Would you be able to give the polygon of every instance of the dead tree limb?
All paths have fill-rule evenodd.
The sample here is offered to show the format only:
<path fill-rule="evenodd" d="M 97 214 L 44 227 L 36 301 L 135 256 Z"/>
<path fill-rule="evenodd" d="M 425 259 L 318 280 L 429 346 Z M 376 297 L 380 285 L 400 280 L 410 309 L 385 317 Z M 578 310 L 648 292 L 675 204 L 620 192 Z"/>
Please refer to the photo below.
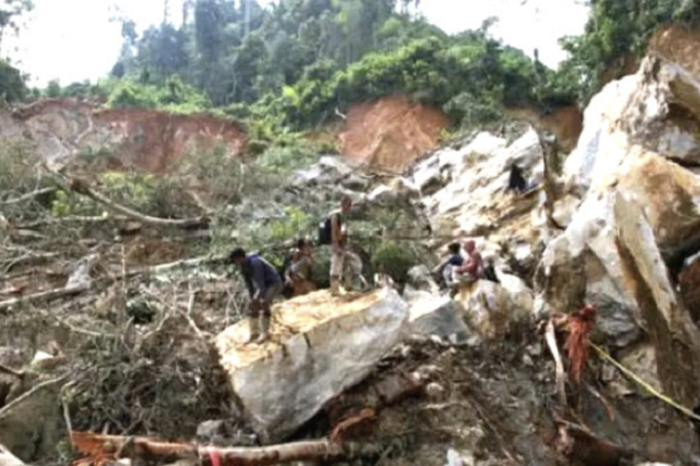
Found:
<path fill-rule="evenodd" d="M 1 301 L 0 302 L 0 312 L 7 311 L 17 306 L 32 303 L 50 301 L 67 297 L 71 297 L 89 290 L 91 288 L 98 290 L 110 285 L 121 280 L 129 279 L 139 275 L 158 274 L 172 271 L 179 268 L 185 268 L 217 263 L 222 261 L 222 257 L 215 257 L 203 256 L 198 258 L 189 259 L 126 271 L 126 273 L 118 276 L 108 277 L 93 281 L 91 285 L 80 284 L 74 286 L 54 289 Z"/>
<path fill-rule="evenodd" d="M 549 349 L 555 361 L 556 371 L 556 383 L 558 399 L 561 406 L 564 409 L 567 405 L 567 400 L 565 384 L 566 376 L 562 358 L 557 345 L 554 322 L 551 319 L 546 326 L 545 338 Z"/>
<path fill-rule="evenodd" d="M 60 254 L 55 252 L 32 252 L 24 255 L 20 257 L 14 258 L 2 263 L 4 267 L 4 274 L 8 274 L 12 269 L 20 265 L 24 265 L 33 264 L 44 262 L 49 260 L 54 259 L 60 256 Z"/>
<path fill-rule="evenodd" d="M 34 303 L 40 301 L 48 301 L 60 298 L 79 294 L 89 289 L 89 287 L 83 284 L 75 286 L 54 289 L 41 292 L 21 297 L 14 298 L 0 302 L 0 312 L 8 310 L 20 305 Z"/>
<path fill-rule="evenodd" d="M 143 437 L 127 437 L 79 432 L 72 432 L 72 442 L 78 451 L 93 458 L 97 464 L 109 460 L 113 461 L 123 457 L 148 461 L 174 461 L 180 459 L 200 458 L 205 466 L 217 464 L 224 466 L 266 466 L 299 461 L 327 460 L 345 458 L 350 459 L 377 455 L 381 453 L 381 447 L 375 444 L 337 443 L 324 439 L 252 448 L 221 448 L 192 444 L 168 443 Z"/>
<path fill-rule="evenodd" d="M 407 374 L 398 372 L 390 374 L 371 384 L 358 386 L 349 393 L 344 393 L 329 401 L 324 409 L 327 413 L 332 424 L 336 424 L 354 415 L 353 409 L 371 408 L 378 411 L 382 408 L 396 403 L 409 396 L 422 393 L 427 382 L 415 373 Z"/>
<path fill-rule="evenodd" d="M 25 374 L 23 371 L 19 371 L 11 368 L 4 365 L 0 364 L 0 373 L 4 373 L 10 375 L 11 375 L 20 379 L 24 378 Z"/>
<path fill-rule="evenodd" d="M 0 409 L 0 419 L 6 416 L 13 408 L 21 403 L 25 400 L 33 396 L 37 393 L 48 388 L 61 383 L 68 379 L 69 375 L 67 374 L 42 382 L 35 386 L 30 390 L 8 403 Z"/>
<path fill-rule="evenodd" d="M 65 185 L 72 191 L 83 196 L 88 197 L 114 211 L 150 225 L 165 227 L 187 228 L 208 227 L 210 219 L 205 216 L 197 218 L 183 219 L 166 219 L 147 215 L 117 203 L 113 201 L 104 195 L 92 189 L 87 181 L 77 178 L 68 178 L 52 170 L 51 174 L 60 182 Z"/>
<path fill-rule="evenodd" d="M 23 195 L 16 198 L 0 201 L 0 205 L 10 205 L 19 203 L 30 200 L 34 198 L 45 194 L 49 194 L 55 192 L 57 188 L 51 187 L 45 188 L 34 191 Z"/>
<path fill-rule="evenodd" d="M 133 218 L 147 224 L 158 226 L 184 228 L 205 227 L 209 225 L 209 220 L 206 216 L 197 218 L 185 219 L 165 219 L 146 215 L 122 205 L 116 203 L 100 193 L 92 189 L 85 183 L 81 183 L 74 180 L 71 183 L 71 188 L 79 194 L 84 195 L 109 208 L 114 211 Z"/>

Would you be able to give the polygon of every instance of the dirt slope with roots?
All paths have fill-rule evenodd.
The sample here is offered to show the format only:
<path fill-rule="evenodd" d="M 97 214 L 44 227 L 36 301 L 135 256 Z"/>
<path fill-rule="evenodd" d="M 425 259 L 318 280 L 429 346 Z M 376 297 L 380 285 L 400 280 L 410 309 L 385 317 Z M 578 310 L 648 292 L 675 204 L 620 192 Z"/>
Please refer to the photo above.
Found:
<path fill-rule="evenodd" d="M 420 156 L 439 147 L 441 132 L 448 127 L 449 121 L 442 111 L 425 105 L 410 102 L 405 97 L 393 96 L 381 99 L 377 102 L 357 104 L 348 111 L 345 127 L 339 137 L 340 141 L 341 153 L 352 159 L 380 169 L 398 172 L 404 171 Z"/>

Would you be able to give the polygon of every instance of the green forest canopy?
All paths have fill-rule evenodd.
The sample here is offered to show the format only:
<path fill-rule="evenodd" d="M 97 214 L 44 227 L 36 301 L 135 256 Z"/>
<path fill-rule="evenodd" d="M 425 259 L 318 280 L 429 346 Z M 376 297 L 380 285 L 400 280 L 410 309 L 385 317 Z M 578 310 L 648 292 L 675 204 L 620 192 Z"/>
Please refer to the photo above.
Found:
<path fill-rule="evenodd" d="M 53 82 L 42 94 L 50 96 L 101 95 L 109 106 L 166 108 L 171 111 L 189 112 L 215 108 L 240 118 L 260 119 L 298 131 L 324 122 L 337 110 L 342 111 L 351 103 L 399 93 L 418 101 L 441 106 L 455 123 L 469 126 L 498 119 L 504 107 L 530 106 L 538 109 L 586 101 L 600 86 L 601 72 L 631 53 L 642 53 L 647 39 L 659 25 L 673 21 L 696 25 L 700 9 L 700 0 L 591 0 L 591 14 L 584 35 L 562 39 L 563 45 L 572 55 L 554 72 L 517 49 L 501 44 L 489 35 L 490 20 L 477 30 L 449 35 L 420 17 L 409 14 L 409 7 L 420 3 L 415 0 L 282 0 L 264 7 L 254 0 L 190 0 L 185 3 L 182 26 L 177 27 L 166 21 L 139 34 L 133 21 L 122 17 L 123 47 L 109 78 L 95 85 L 76 83 L 64 88 Z M 0 83 L 4 75 L 13 76 L 12 88 L 18 87 L 16 70 L 6 63 L 0 66 Z M 2 89 L 9 101 L 27 98 L 27 92 Z"/>

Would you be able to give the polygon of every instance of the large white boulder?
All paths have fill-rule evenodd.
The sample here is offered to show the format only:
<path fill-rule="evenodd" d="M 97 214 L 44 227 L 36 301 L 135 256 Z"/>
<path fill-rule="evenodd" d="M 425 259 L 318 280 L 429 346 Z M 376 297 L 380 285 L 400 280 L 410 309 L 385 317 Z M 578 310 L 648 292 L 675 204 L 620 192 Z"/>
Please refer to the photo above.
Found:
<path fill-rule="evenodd" d="M 409 303 L 409 334 L 416 337 L 429 338 L 435 336 L 445 339 L 453 343 L 459 343 L 465 341 L 469 332 L 461 316 L 457 305 L 449 296 L 436 294 L 425 291 L 415 291 L 410 294 Z"/>
<path fill-rule="evenodd" d="M 598 308 L 596 327 L 609 345 L 623 347 L 650 342 L 655 352 L 646 359 L 654 361 L 655 376 L 665 391 L 694 406 L 700 392 L 700 334 L 683 304 L 678 298 L 672 285 L 656 239 L 654 225 L 648 220 L 643 207 L 620 191 L 614 190 L 598 198 L 590 196 L 582 206 L 564 235 L 550 244 L 543 257 L 536 280 L 543 291 L 543 302 L 549 311 L 570 312 L 580 308 L 586 302 L 595 304 Z"/>
<path fill-rule="evenodd" d="M 522 291 L 515 292 L 495 282 L 484 280 L 479 281 L 462 287 L 455 296 L 455 300 L 468 327 L 483 339 L 489 340 L 501 338 L 513 329 L 516 324 L 527 321 L 532 317 L 532 298 L 528 301 Z"/>
<path fill-rule="evenodd" d="M 513 261 L 524 273 L 531 273 L 537 263 L 531 256 L 540 249 L 543 228 L 530 215 L 541 203 L 538 188 L 520 196 L 506 191 L 511 164 L 516 163 L 523 169 L 526 177 L 531 184 L 536 185 L 542 181 L 544 168 L 542 147 L 537 132 L 531 128 L 510 144 L 505 139 L 486 132 L 480 133 L 463 147 L 443 149 L 417 164 L 409 175 L 413 183 L 422 195 L 421 203 L 435 236 L 443 239 L 463 237 L 486 237 L 501 248 L 509 261 Z M 517 251 L 519 255 L 528 250 L 522 259 L 514 259 L 513 254 Z"/>
<path fill-rule="evenodd" d="M 623 260 L 625 245 L 631 241 L 640 252 L 637 257 L 653 254 L 655 259 L 644 264 L 644 273 L 654 277 L 655 288 L 663 287 L 662 295 L 668 294 L 675 303 L 671 307 L 679 316 L 688 314 L 676 297 L 674 286 L 666 285 L 669 273 L 677 273 L 685 258 L 700 242 L 700 178 L 683 166 L 700 155 L 700 141 L 696 129 L 700 123 L 700 76 L 694 68 L 695 56 L 689 54 L 687 63 L 663 60 L 664 53 L 645 60 L 637 74 L 610 83 L 594 98 L 585 113 L 584 129 L 577 148 L 567 159 L 565 173 L 569 192 L 582 198 L 582 202 L 571 216 L 569 212 L 577 203 L 571 196 L 562 199 L 557 207 L 566 214 L 558 216 L 567 226 L 565 233 L 548 244 L 536 276 L 536 282 L 541 293 L 539 301 L 544 310 L 571 312 L 586 301 L 596 304 L 599 310 L 597 325 L 609 344 L 623 348 L 641 339 L 650 332 L 644 313 L 649 298 L 640 298 L 636 292 L 641 280 Z M 638 231 L 645 233 L 620 235 L 642 221 L 645 226 Z M 619 206 L 623 204 L 637 214 L 632 216 Z"/>
<path fill-rule="evenodd" d="M 248 321 L 244 320 L 218 335 L 215 342 L 222 366 L 228 375 L 235 399 L 254 428 L 265 442 L 279 441 L 293 432 L 312 417 L 331 399 L 365 378 L 375 366 L 406 334 L 408 315 L 407 305 L 394 290 L 385 289 L 356 298 L 333 298 L 325 290 L 284 302 L 274 308 L 273 338 L 264 345 L 245 345 L 249 332 Z"/>
<path fill-rule="evenodd" d="M 583 194 L 590 188 L 598 188 L 609 184 L 616 179 L 621 165 L 634 149 L 638 155 L 650 150 L 661 156 L 681 163 L 696 164 L 700 161 L 700 142 L 697 129 L 700 124 L 700 76 L 689 69 L 690 64 L 670 62 L 657 57 L 645 59 L 638 73 L 610 83 L 592 99 L 584 115 L 584 127 L 577 148 L 566 160 L 565 174 L 569 188 Z"/>

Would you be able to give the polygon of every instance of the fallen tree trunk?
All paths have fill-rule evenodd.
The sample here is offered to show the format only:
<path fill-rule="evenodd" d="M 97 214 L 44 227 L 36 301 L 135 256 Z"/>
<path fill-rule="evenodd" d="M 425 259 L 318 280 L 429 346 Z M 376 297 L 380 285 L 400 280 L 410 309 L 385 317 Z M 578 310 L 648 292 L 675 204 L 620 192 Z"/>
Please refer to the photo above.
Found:
<path fill-rule="evenodd" d="M 363 384 L 348 393 L 344 393 L 330 401 L 324 409 L 333 428 L 330 433 L 330 439 L 337 442 L 353 437 L 357 434 L 371 435 L 372 425 L 381 409 L 399 402 L 407 397 L 420 394 L 424 392 L 427 379 L 416 373 L 407 374 L 403 373 L 392 373 L 369 385 Z"/>
<path fill-rule="evenodd" d="M 116 203 L 100 193 L 93 190 L 86 184 L 77 182 L 74 180 L 71 184 L 71 188 L 78 193 L 86 196 L 98 202 L 115 211 L 138 220 L 144 223 L 159 226 L 184 228 L 207 227 L 209 223 L 209 219 L 205 217 L 186 219 L 165 219 L 146 215 Z"/>
<path fill-rule="evenodd" d="M 195 258 L 182 260 L 148 267 L 127 270 L 125 274 L 94 280 L 88 287 L 84 284 L 79 284 L 74 286 L 58 288 L 37 293 L 0 301 L 0 312 L 6 311 L 20 305 L 31 304 L 44 301 L 50 301 L 62 298 L 69 297 L 82 293 L 90 289 L 97 290 L 101 290 L 110 285 L 121 280 L 131 278 L 135 276 L 142 275 L 155 274 L 168 272 L 179 268 L 196 267 L 202 265 L 213 264 L 224 261 L 222 257 L 215 257 L 203 256 Z"/>
<path fill-rule="evenodd" d="M 167 219 L 149 216 L 117 203 L 100 193 L 92 189 L 86 181 L 76 178 L 70 179 L 52 170 L 51 173 L 57 180 L 66 185 L 75 193 L 88 197 L 114 211 L 135 219 L 144 223 L 156 226 L 183 228 L 205 228 L 209 226 L 210 219 L 205 216 L 197 218 L 183 219 Z"/>
<path fill-rule="evenodd" d="M 299 461 L 328 460 L 345 458 L 349 459 L 375 456 L 381 453 L 381 447 L 375 444 L 345 443 L 338 443 L 325 439 L 297 442 L 263 447 L 243 448 L 219 448 L 194 444 L 168 443 L 143 437 L 127 437 L 79 432 L 72 432 L 71 437 L 76 450 L 91 457 L 96 465 L 109 461 L 114 461 L 120 458 L 138 459 L 148 461 L 175 461 L 179 459 L 191 459 L 200 458 L 204 466 L 266 466 Z"/>

